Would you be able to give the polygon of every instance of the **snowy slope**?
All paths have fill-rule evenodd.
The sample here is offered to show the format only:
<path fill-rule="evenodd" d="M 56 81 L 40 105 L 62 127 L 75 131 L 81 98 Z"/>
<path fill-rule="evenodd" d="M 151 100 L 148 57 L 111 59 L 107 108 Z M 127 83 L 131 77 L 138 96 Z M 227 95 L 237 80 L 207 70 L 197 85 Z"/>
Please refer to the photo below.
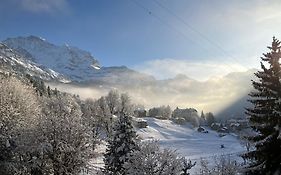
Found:
<path fill-rule="evenodd" d="M 15 50 L 26 58 L 33 61 L 38 64 L 47 67 L 68 77 L 73 81 L 84 82 L 84 83 L 116 85 L 120 84 L 122 85 L 139 83 L 140 82 L 149 82 L 155 79 L 151 76 L 146 75 L 130 69 L 124 66 L 114 67 L 101 67 L 96 59 L 88 52 L 75 47 L 70 46 L 66 44 L 62 46 L 58 46 L 50 43 L 43 39 L 39 37 L 34 36 L 24 37 L 9 38 L 2 42 Z"/>
<path fill-rule="evenodd" d="M 91 75 L 92 71 L 99 68 L 98 61 L 88 52 L 71 46 L 65 45 L 61 46 L 57 46 L 48 42 L 44 39 L 34 36 L 28 36 L 30 37 L 25 37 L 9 38 L 4 41 L 3 42 L 10 47 L 14 49 L 18 52 L 24 55 L 28 55 L 28 58 L 41 65 L 43 65 L 54 70 L 71 78 L 75 80 L 83 80 Z"/>
<path fill-rule="evenodd" d="M 137 129 L 137 133 L 139 137 L 143 140 L 158 140 L 162 148 L 167 148 L 178 151 L 179 155 L 198 163 L 192 170 L 190 174 L 194 174 L 200 168 L 199 163 L 201 158 L 210 161 L 212 167 L 212 162 L 215 157 L 222 155 L 230 156 L 233 159 L 240 161 L 242 161 L 239 155 L 245 151 L 245 147 L 241 145 L 239 140 L 234 136 L 230 134 L 223 137 L 219 137 L 218 133 L 209 129 L 209 133 L 203 133 L 197 132 L 196 128 L 192 128 L 192 126 L 188 124 L 184 125 L 179 125 L 169 120 L 161 120 L 147 117 L 143 119 L 148 123 L 148 128 Z M 96 159 L 92 160 L 93 167 L 103 167 L 102 154 L 99 155 L 101 156 Z M 105 146 L 103 143 L 98 150 L 99 154 L 105 151 Z M 221 148 L 222 143 L 226 148 Z"/>
<path fill-rule="evenodd" d="M 43 67 L 26 58 L 9 47 L 2 43 L 0 43 L 0 70 L 13 73 L 22 74 L 22 75 L 27 74 L 34 75 L 41 78 L 41 79 L 48 80 L 53 80 L 63 82 L 68 82 L 69 80 L 62 75 L 56 72 L 51 69 Z"/>
<path fill-rule="evenodd" d="M 223 137 L 219 137 L 217 132 L 210 130 L 209 129 L 209 133 L 201 133 L 194 129 L 189 125 L 179 125 L 169 120 L 161 120 L 153 118 L 145 118 L 148 124 L 148 128 L 139 129 L 137 132 L 140 137 L 145 140 L 150 139 L 154 139 L 159 140 L 162 146 L 168 148 L 177 149 L 179 153 L 191 159 L 198 159 L 201 157 L 208 157 L 220 154 L 228 154 L 239 153 L 244 151 L 244 147 L 242 146 L 237 138 L 231 135 L 227 135 Z M 221 146 L 222 144 L 226 147 L 222 149 Z"/>
<path fill-rule="evenodd" d="M 229 156 L 233 159 L 239 161 L 243 161 L 239 156 L 239 154 L 243 153 L 246 149 L 240 142 L 236 137 L 230 134 L 223 137 L 219 137 L 218 133 L 209 129 L 209 133 L 201 133 L 194 129 L 189 125 L 179 125 L 169 120 L 161 120 L 153 118 L 145 118 L 148 124 L 148 128 L 138 129 L 137 133 L 142 139 L 147 140 L 154 139 L 159 140 L 160 145 L 164 148 L 169 148 L 175 150 L 182 156 L 184 156 L 188 159 L 192 160 L 193 162 L 197 162 L 197 165 L 193 168 L 191 172 L 196 172 L 200 168 L 199 163 L 201 158 L 207 160 L 212 163 L 216 157 L 223 155 Z M 221 148 L 221 144 L 225 146 L 225 148 Z"/>

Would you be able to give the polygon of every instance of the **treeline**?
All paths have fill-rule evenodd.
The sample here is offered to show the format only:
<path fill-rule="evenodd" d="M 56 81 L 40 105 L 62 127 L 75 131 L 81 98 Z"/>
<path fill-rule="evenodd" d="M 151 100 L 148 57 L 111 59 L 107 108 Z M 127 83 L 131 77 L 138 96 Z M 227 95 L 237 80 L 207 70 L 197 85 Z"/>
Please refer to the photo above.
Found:
<path fill-rule="evenodd" d="M 116 91 L 110 91 L 107 95 L 95 100 L 89 99 L 85 100 L 81 100 L 78 96 L 60 92 L 45 86 L 44 82 L 37 78 L 29 76 L 18 78 L 12 75 L 6 74 L 0 74 L 0 111 L 1 115 L 0 120 L 0 174 L 7 175 L 21 174 L 28 175 L 34 175 L 53 174 L 55 175 L 78 174 L 85 170 L 90 169 L 90 160 L 95 158 L 95 149 L 100 140 L 103 139 L 108 143 L 108 148 L 104 156 L 105 168 L 94 172 L 101 174 L 135 174 L 135 172 L 142 172 L 146 169 L 147 173 L 160 174 L 165 174 L 186 172 L 194 165 L 170 150 L 161 150 L 157 142 L 152 142 L 142 143 L 138 138 L 131 122 L 131 116 L 134 110 L 134 106 L 131 102 L 128 94 L 120 94 Z M 140 163 L 136 158 L 146 160 L 148 164 L 138 165 Z M 158 166 L 151 167 L 153 164 Z"/>
<path fill-rule="evenodd" d="M 167 120 L 171 120 L 179 124 L 191 123 L 194 127 L 203 126 L 210 126 L 214 123 L 216 122 L 215 115 L 211 112 L 204 113 L 202 110 L 201 115 L 199 115 L 197 110 L 193 108 L 189 108 L 181 109 L 177 107 L 176 109 L 172 110 L 170 106 L 168 104 L 167 106 L 163 105 L 162 106 L 150 108 L 149 110 L 141 109 L 135 109 L 134 112 L 134 116 L 141 118 L 144 117 L 153 117 L 158 119 Z"/>

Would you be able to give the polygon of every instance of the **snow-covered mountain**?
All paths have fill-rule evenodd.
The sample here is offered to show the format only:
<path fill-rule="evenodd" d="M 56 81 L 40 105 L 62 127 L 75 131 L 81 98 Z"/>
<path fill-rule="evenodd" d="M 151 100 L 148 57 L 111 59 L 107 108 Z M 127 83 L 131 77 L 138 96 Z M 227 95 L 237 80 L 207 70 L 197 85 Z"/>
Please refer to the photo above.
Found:
<path fill-rule="evenodd" d="M 0 43 L 0 70 L 12 73 L 23 74 L 21 75 L 27 74 L 34 75 L 41 78 L 45 80 L 53 80 L 63 82 L 68 82 L 69 80 L 61 74 L 53 70 L 39 65 L 35 63 L 31 60 L 18 53 L 6 45 L 2 43 Z"/>
<path fill-rule="evenodd" d="M 42 65 L 58 72 L 72 79 L 73 80 L 77 80 L 79 81 L 90 78 L 96 71 L 94 70 L 99 69 L 99 64 L 97 60 L 93 58 L 93 56 L 88 52 L 75 47 L 70 46 L 66 45 L 61 46 L 57 46 L 48 42 L 44 39 L 34 36 L 30 36 L 28 37 L 23 37 L 9 38 L 3 41 L 7 46 L 15 50 L 19 53 L 27 57 L 28 59 L 33 61 L 38 64 Z"/>
<path fill-rule="evenodd" d="M 141 82 L 149 81 L 149 82 L 154 80 L 153 76 L 149 76 L 130 69 L 124 66 L 116 67 L 101 67 L 96 59 L 89 52 L 79 49 L 79 48 L 66 45 L 60 46 L 55 45 L 48 42 L 44 39 L 40 37 L 32 36 L 24 37 L 9 38 L 2 42 L 6 44 L 6 45 L 15 50 L 22 55 L 40 65 L 47 67 L 68 77 L 73 81 L 84 82 L 90 84 L 108 84 L 112 85 L 121 84 L 135 84 Z"/>

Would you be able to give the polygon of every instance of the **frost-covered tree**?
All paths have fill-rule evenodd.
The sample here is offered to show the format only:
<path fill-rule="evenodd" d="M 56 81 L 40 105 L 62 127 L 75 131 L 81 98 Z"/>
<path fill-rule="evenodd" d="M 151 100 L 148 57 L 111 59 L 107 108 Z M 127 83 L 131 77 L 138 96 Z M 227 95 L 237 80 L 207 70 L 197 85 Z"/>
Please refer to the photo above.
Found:
<path fill-rule="evenodd" d="M 118 112 L 120 112 L 120 114 L 131 115 L 133 114 L 133 106 L 131 102 L 131 100 L 128 94 L 126 93 L 122 93 L 120 96 L 120 103 Z"/>
<path fill-rule="evenodd" d="M 104 170 L 107 175 L 126 175 L 124 166 L 123 168 L 124 163 L 128 160 L 130 154 L 138 148 L 137 140 L 137 136 L 131 123 L 131 118 L 126 115 L 120 115 L 114 126 L 112 136 L 108 142 L 108 146 L 106 152 L 104 156 L 105 168 Z"/>
<path fill-rule="evenodd" d="M 162 113 L 162 117 L 166 119 L 170 119 L 171 117 L 172 111 L 170 106 L 168 105 L 166 106 L 161 106 Z"/>
<path fill-rule="evenodd" d="M 215 122 L 215 118 L 213 114 L 214 113 L 209 112 L 205 114 L 206 120 L 207 125 L 210 126 L 211 126 L 211 124 Z"/>
<path fill-rule="evenodd" d="M 221 155 L 223 156 L 214 157 L 211 164 L 210 163 L 208 160 L 201 159 L 200 162 L 199 166 L 200 166 L 199 170 L 194 174 L 198 175 L 234 175 L 241 174 L 242 172 L 242 166 L 238 164 L 235 160 L 232 160 L 230 156 Z"/>
<path fill-rule="evenodd" d="M 169 106 L 164 106 L 156 107 L 149 109 L 148 114 L 151 117 L 155 117 L 161 119 L 170 119 L 171 117 L 172 112 L 170 106 L 168 105 Z"/>
<path fill-rule="evenodd" d="M 82 116 L 83 122 L 84 125 L 89 127 L 92 131 L 93 139 L 94 142 L 97 141 L 98 138 L 100 134 L 103 127 L 103 117 L 100 115 L 98 115 L 98 106 L 96 106 L 97 102 L 96 104 L 95 101 L 91 99 L 86 99 L 81 105 L 81 110 L 83 114 Z"/>
<path fill-rule="evenodd" d="M 121 114 L 129 115 L 133 115 L 134 107 L 128 94 L 126 93 L 119 94 L 119 92 L 115 90 L 111 90 L 107 95 L 102 97 L 95 102 L 96 109 L 95 112 L 96 116 L 102 120 L 100 120 L 101 122 L 103 127 L 106 132 L 107 135 L 110 136 L 112 132 L 112 124 L 114 123 L 114 119 L 115 117 L 120 115 Z"/>
<path fill-rule="evenodd" d="M 48 152 L 47 157 L 50 161 L 52 165 L 50 165 L 54 175 L 74 174 L 78 174 L 88 163 L 91 155 L 92 147 L 92 133 L 90 129 L 83 122 L 82 117 L 82 113 L 79 106 L 76 101 L 72 97 L 68 95 L 64 95 L 57 98 L 45 98 L 42 111 L 43 114 L 40 119 L 40 133 L 42 133 L 42 143 L 44 143 L 50 147 L 50 151 Z"/>
<path fill-rule="evenodd" d="M 257 136 L 248 138 L 255 143 L 255 150 L 251 151 L 243 156 L 250 159 L 251 163 L 249 169 L 249 174 L 281 174 L 281 136 L 280 132 L 281 122 L 281 85 L 280 81 L 281 75 L 280 60 L 281 56 L 280 47 L 280 41 L 274 37 L 273 40 L 272 45 L 268 48 L 270 52 L 263 54 L 261 65 L 262 70 L 257 72 L 255 74 L 259 81 L 252 81 L 254 91 L 249 94 L 251 98 L 249 101 L 253 104 L 253 107 L 247 109 L 246 113 L 250 118 L 250 122 L 255 131 L 257 131 Z"/>
<path fill-rule="evenodd" d="M 196 165 L 196 162 L 192 163 L 191 160 L 187 160 L 184 156 L 182 159 L 182 171 L 180 175 L 190 175 L 189 170 L 190 172 L 190 169 Z"/>
<path fill-rule="evenodd" d="M 36 94 L 33 88 L 24 83 L 20 80 L 16 78 L 11 76 L 7 77 L 3 76 L 0 76 L 0 174 L 25 174 L 30 167 L 26 161 L 26 156 L 30 155 L 36 145 L 35 129 L 38 121 L 38 117 L 40 113 L 40 109 Z"/>
<path fill-rule="evenodd" d="M 109 109 L 110 114 L 116 114 L 116 113 L 118 110 L 120 103 L 120 101 L 119 96 L 120 98 L 118 91 L 114 90 L 111 90 L 105 98 Z"/>
<path fill-rule="evenodd" d="M 200 125 L 206 125 L 206 117 L 202 109 L 201 115 L 199 121 Z"/>
<path fill-rule="evenodd" d="M 107 102 L 105 98 L 106 97 L 102 97 L 96 101 L 95 102 L 95 115 L 99 118 L 100 118 L 101 120 L 102 130 L 103 128 L 108 136 L 111 134 L 113 120 L 112 115 L 109 111 L 109 106 L 108 108 Z"/>
<path fill-rule="evenodd" d="M 160 149 L 160 148 L 159 144 L 155 141 L 148 141 L 146 142 L 142 142 L 140 145 L 139 149 L 131 153 L 130 154 L 129 158 L 124 165 L 126 172 L 127 175 L 178 175 L 182 173 L 187 173 L 189 167 L 185 167 L 184 164 L 183 160 L 186 160 L 181 158 L 180 158 L 176 152 L 172 150 L 168 149 Z"/>

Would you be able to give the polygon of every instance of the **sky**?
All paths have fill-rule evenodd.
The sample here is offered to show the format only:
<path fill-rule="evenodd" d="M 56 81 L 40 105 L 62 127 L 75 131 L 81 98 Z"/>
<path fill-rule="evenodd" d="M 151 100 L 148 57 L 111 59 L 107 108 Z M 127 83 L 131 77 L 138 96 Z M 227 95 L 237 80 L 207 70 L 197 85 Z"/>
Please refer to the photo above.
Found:
<path fill-rule="evenodd" d="M 136 70 L 153 75 L 159 79 L 171 78 L 179 74 L 184 74 L 194 79 L 203 80 L 233 72 L 242 71 L 258 67 L 262 53 L 267 51 L 266 46 L 270 45 L 273 35 L 281 39 L 281 10 L 281 2 L 277 0 L 211 0 L 204 0 L 200 1 L 192 0 L 87 0 L 80 1 L 73 0 L 0 0 L 0 41 L 10 37 L 36 35 L 44 38 L 49 42 L 59 45 L 68 44 L 89 51 L 104 66 L 119 66 L 124 65 Z"/>

